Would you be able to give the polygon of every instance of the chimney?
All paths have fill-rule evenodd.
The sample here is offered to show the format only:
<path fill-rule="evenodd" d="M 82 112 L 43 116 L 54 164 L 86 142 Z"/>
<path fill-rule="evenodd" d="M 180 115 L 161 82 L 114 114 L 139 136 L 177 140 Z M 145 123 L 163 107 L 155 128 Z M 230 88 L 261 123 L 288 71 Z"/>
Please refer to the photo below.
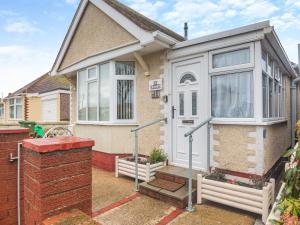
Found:
<path fill-rule="evenodd" d="M 184 36 L 185 40 L 188 40 L 188 24 L 186 21 L 184 24 Z"/>

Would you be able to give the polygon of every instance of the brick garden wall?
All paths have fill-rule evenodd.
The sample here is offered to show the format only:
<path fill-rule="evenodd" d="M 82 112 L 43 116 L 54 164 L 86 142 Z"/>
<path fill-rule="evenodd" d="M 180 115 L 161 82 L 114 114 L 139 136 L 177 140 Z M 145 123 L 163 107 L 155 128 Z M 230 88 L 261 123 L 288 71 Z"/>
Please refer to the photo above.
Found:
<path fill-rule="evenodd" d="M 13 162 L 9 162 L 9 156 L 12 152 L 13 156 L 17 156 L 17 147 L 18 143 L 25 139 L 29 137 L 29 129 L 12 129 L 2 130 L 0 128 L 0 225 L 17 225 L 17 161 Z M 23 182 L 23 174 L 21 174 L 21 208 L 23 212 L 23 190 L 22 186 Z M 22 159 L 21 162 L 21 173 L 23 171 Z"/>
<path fill-rule="evenodd" d="M 82 211 L 88 215 L 91 215 L 92 203 L 92 176 L 91 163 L 92 157 L 91 149 L 94 144 L 91 140 L 72 137 L 66 137 L 62 138 L 42 139 L 26 140 L 23 142 L 24 150 L 24 185 L 25 219 L 25 224 L 28 225 L 42 224 L 42 221 L 49 217 L 56 215 L 64 211 L 76 208 Z"/>

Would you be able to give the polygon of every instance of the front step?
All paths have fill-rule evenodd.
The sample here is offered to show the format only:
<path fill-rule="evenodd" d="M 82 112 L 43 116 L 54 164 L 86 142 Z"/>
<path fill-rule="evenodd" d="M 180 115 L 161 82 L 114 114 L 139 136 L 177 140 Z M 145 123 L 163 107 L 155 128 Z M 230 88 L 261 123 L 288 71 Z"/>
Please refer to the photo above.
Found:
<path fill-rule="evenodd" d="M 146 182 L 140 184 L 140 193 L 160 200 L 166 202 L 170 203 L 176 207 L 183 209 L 187 206 L 188 202 L 188 169 L 172 166 L 166 166 L 156 171 L 155 175 L 156 179 L 161 179 L 181 184 L 186 184 L 181 188 L 174 192 L 170 191 L 150 185 Z M 197 174 L 202 172 L 193 170 L 192 181 L 193 181 L 192 198 L 193 203 L 197 202 L 196 201 L 197 191 L 196 186 L 197 188 Z"/>
<path fill-rule="evenodd" d="M 148 184 L 147 182 L 143 182 L 145 183 L 140 184 L 140 190 L 139 188 L 140 193 L 148 196 L 171 204 L 176 207 L 183 209 L 188 205 L 188 188 L 186 185 L 174 192 L 169 191 L 164 189 L 158 188 Z M 197 192 L 196 188 L 192 188 L 192 198 L 194 204 L 196 201 Z"/>

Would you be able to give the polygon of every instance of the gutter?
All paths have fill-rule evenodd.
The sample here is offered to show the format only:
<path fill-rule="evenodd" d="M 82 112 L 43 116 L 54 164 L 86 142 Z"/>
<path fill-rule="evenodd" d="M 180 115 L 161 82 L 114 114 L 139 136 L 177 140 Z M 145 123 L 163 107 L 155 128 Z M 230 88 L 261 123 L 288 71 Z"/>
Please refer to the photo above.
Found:
<path fill-rule="evenodd" d="M 300 44 L 298 44 L 298 63 L 299 73 L 297 78 L 296 78 L 292 81 L 291 90 L 291 101 L 292 107 L 291 112 L 292 116 L 291 114 L 292 132 L 292 146 L 295 146 L 296 139 L 295 134 L 295 128 L 297 120 L 297 107 L 296 109 L 297 103 L 297 85 L 299 81 L 300 83 Z"/>

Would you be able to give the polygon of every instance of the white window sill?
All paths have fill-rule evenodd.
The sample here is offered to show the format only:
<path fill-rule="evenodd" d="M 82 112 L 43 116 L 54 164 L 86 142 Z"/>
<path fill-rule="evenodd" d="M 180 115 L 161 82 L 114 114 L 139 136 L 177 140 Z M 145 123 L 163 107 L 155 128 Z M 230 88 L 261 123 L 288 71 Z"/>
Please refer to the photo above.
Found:
<path fill-rule="evenodd" d="M 79 121 L 74 125 L 87 125 L 104 126 L 138 126 L 140 125 L 134 122 L 127 122 L 129 123 L 123 122 L 93 122 L 83 121 Z"/>
<path fill-rule="evenodd" d="M 260 122 L 254 121 L 227 121 L 217 120 L 213 120 L 210 122 L 211 124 L 222 125 L 245 125 L 262 126 L 272 125 L 276 124 L 283 123 L 287 122 L 287 119 L 280 119 L 278 120 L 273 120 Z"/>

